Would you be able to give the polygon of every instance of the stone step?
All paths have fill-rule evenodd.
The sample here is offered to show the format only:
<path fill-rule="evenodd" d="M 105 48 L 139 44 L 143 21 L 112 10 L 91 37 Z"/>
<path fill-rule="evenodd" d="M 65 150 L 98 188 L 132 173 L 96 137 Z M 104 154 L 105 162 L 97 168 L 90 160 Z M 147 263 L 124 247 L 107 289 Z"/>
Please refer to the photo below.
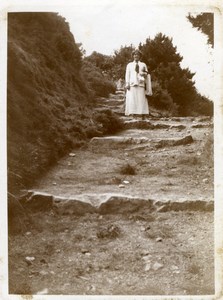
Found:
<path fill-rule="evenodd" d="M 115 93 L 116 95 L 125 94 L 125 90 L 123 89 L 117 89 Z"/>
<path fill-rule="evenodd" d="M 134 212 L 141 210 L 147 210 L 151 212 L 156 211 L 160 212 L 175 211 L 213 211 L 214 207 L 214 201 L 203 201 L 199 200 L 195 201 L 158 201 L 150 199 L 141 198 L 128 196 L 120 194 L 84 194 L 67 197 L 59 197 L 51 194 L 43 193 L 36 191 L 30 190 L 18 200 L 26 208 L 32 211 L 51 211 L 52 209 L 57 213 L 62 215 L 66 214 L 73 215 L 83 215 L 88 213 L 111 214 L 124 214 Z"/>
<path fill-rule="evenodd" d="M 95 111 L 102 112 L 106 110 L 111 110 L 113 113 L 121 118 L 124 117 L 124 108 L 122 107 L 119 108 L 119 107 L 115 109 L 113 108 L 112 110 L 109 106 L 103 105 L 99 106 L 95 109 Z"/>
<path fill-rule="evenodd" d="M 213 128 L 213 123 L 209 122 L 207 123 L 205 123 L 201 124 L 203 123 L 197 124 L 193 124 L 192 123 L 191 128 Z"/>
<path fill-rule="evenodd" d="M 118 97 L 125 95 L 125 91 L 123 90 L 118 90 L 114 93 L 116 94 L 111 94 L 110 93 L 109 98 Z"/>
<path fill-rule="evenodd" d="M 155 119 L 157 119 L 161 122 L 169 123 L 174 124 L 179 124 L 179 123 L 183 124 L 187 124 L 194 125 L 203 124 L 208 125 L 213 124 L 213 120 L 209 118 L 209 120 L 203 119 L 205 118 L 197 117 L 178 117 L 180 118 L 173 117 L 169 117 L 155 116 Z M 129 116 L 125 116 L 130 120 L 137 120 L 137 116 L 136 118 Z M 153 112 L 153 110 L 152 109 L 152 113 L 155 113 L 157 112 Z M 153 119 L 153 116 L 151 116 L 151 119 Z"/>
<path fill-rule="evenodd" d="M 204 117 L 173 117 L 165 118 L 168 122 L 168 120 L 172 121 L 181 122 L 185 120 L 185 119 L 191 122 L 213 122 L 212 117 L 206 116 Z"/>
<path fill-rule="evenodd" d="M 125 147 L 129 145 L 133 145 L 146 144 L 147 147 L 151 149 L 155 148 L 156 149 L 164 147 L 173 146 L 185 145 L 189 144 L 193 142 L 193 139 L 191 135 L 187 135 L 183 137 L 164 139 L 157 138 L 153 139 L 145 137 L 140 137 L 116 136 L 100 137 L 96 137 L 92 138 L 89 144 L 89 148 L 96 147 L 100 147 L 100 149 L 104 147 L 107 148 Z"/>
<path fill-rule="evenodd" d="M 109 103 L 99 103 L 101 104 L 97 104 L 97 108 L 102 108 L 112 110 L 114 112 L 118 110 L 123 110 L 124 113 L 124 107 L 122 103 L 114 105 L 110 105 Z"/>
<path fill-rule="evenodd" d="M 182 124 L 178 124 L 174 125 L 175 124 L 161 123 L 155 123 L 149 120 L 125 120 L 124 123 L 124 128 L 127 129 L 133 129 L 131 128 L 140 129 L 151 129 L 149 130 L 158 129 L 168 129 L 166 128 L 173 129 L 177 129 L 182 130 L 187 128 L 187 126 Z"/>
<path fill-rule="evenodd" d="M 124 104 L 124 100 L 122 99 L 105 99 L 102 101 L 103 100 L 99 101 L 96 101 L 101 104 L 103 103 L 104 104 L 108 104 L 112 106 L 118 105 L 120 104 Z"/>

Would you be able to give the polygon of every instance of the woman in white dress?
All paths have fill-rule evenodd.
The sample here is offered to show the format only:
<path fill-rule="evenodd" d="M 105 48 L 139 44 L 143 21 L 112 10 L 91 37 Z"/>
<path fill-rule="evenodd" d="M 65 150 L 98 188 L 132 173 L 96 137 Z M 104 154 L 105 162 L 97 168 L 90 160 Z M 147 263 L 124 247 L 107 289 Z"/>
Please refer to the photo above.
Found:
<path fill-rule="evenodd" d="M 151 80 L 146 64 L 140 61 L 139 61 L 141 54 L 140 50 L 136 50 L 132 53 L 134 61 L 129 63 L 126 68 L 125 80 L 126 86 L 126 96 L 125 111 L 125 115 L 138 115 L 144 117 L 145 115 L 149 115 L 149 109 L 147 100 L 145 95 L 152 95 Z"/>

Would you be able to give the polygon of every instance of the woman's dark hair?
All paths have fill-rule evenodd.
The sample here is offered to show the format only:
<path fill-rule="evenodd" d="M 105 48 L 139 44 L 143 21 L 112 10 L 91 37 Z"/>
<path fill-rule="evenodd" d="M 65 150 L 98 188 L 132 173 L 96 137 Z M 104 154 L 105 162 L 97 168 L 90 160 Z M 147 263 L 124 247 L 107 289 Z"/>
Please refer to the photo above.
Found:
<path fill-rule="evenodd" d="M 132 58 L 135 54 L 139 54 L 140 58 L 142 56 L 142 52 L 138 49 L 137 49 L 133 51 L 132 52 Z"/>

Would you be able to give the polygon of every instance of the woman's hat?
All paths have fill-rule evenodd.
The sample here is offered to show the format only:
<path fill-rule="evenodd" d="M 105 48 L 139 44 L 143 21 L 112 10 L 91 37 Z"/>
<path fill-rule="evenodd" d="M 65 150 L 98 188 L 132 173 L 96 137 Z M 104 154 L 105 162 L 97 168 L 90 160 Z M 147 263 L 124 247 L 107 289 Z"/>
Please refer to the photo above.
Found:
<path fill-rule="evenodd" d="M 139 54 L 137 55 L 142 56 L 142 52 L 138 49 L 137 49 L 132 52 L 132 56 L 134 56 L 135 54 Z"/>

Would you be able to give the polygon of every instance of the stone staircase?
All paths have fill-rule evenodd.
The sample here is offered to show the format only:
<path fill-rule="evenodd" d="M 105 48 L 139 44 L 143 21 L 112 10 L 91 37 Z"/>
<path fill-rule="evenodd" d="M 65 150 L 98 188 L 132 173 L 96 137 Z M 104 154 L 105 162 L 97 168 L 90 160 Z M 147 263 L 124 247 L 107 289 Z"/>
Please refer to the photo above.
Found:
<path fill-rule="evenodd" d="M 112 109 L 125 123 L 122 131 L 113 136 L 97 137 L 92 138 L 89 144 L 80 149 L 75 149 L 61 160 L 29 190 L 21 196 L 20 202 L 29 216 L 23 234 L 9 237 L 9 273 L 11 294 L 67 295 L 94 295 L 121 295 L 154 295 L 159 296 L 186 295 L 210 295 L 214 296 L 215 289 L 214 248 L 214 232 L 213 167 L 206 148 L 206 142 L 213 134 L 213 126 L 211 118 L 149 118 L 145 120 L 132 119 L 124 116 L 124 96 L 122 91 L 108 98 L 98 99 L 98 109 Z M 16 229 L 21 224 L 18 213 L 18 220 L 13 223 Z"/>
<path fill-rule="evenodd" d="M 75 151 L 62 159 L 42 178 L 29 191 L 25 191 L 21 199 L 22 203 L 33 209 L 47 208 L 55 208 L 60 214 L 82 214 L 94 212 L 104 213 L 136 210 L 140 206 L 147 206 L 154 210 L 160 211 L 177 210 L 201 210 L 208 211 L 213 210 L 213 172 L 208 169 L 207 164 L 200 161 L 206 137 L 213 134 L 213 123 L 211 118 L 207 117 L 170 118 L 166 117 L 161 118 L 157 117 L 148 118 L 144 120 L 134 119 L 124 116 L 124 91 L 118 91 L 107 98 L 100 98 L 97 102 L 97 110 L 110 109 L 121 118 L 124 124 L 124 130 L 113 136 L 97 137 L 92 138 L 87 147 Z"/>

